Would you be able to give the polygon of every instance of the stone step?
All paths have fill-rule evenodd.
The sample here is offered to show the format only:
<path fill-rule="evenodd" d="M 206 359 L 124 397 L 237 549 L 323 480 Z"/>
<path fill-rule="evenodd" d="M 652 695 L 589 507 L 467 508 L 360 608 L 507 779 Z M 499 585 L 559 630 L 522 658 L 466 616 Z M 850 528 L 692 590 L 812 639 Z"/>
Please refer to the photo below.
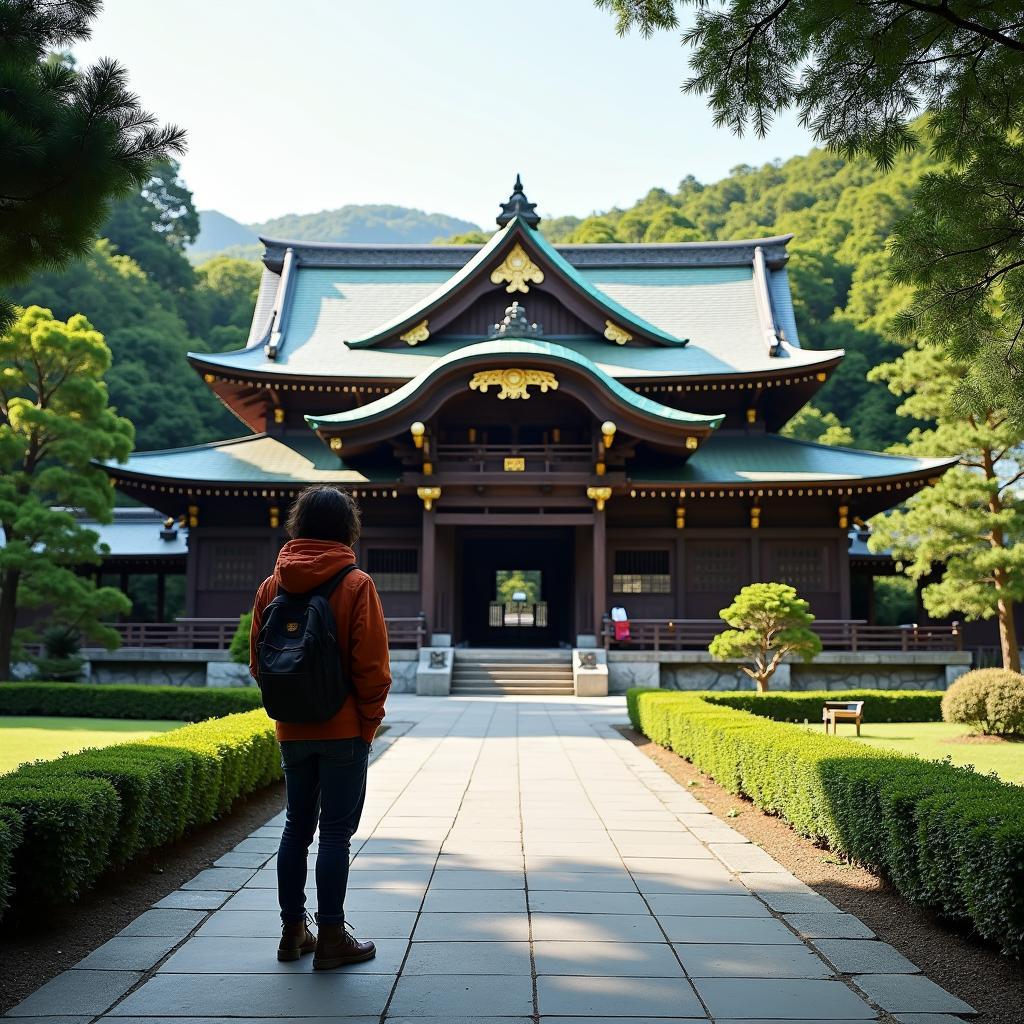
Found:
<path fill-rule="evenodd" d="M 457 686 L 453 684 L 451 691 L 452 695 L 469 695 L 492 696 L 500 695 L 561 696 L 574 696 L 574 690 L 572 686 L 564 687 L 555 687 L 549 686 L 529 688 L 518 685 L 492 686 Z"/>

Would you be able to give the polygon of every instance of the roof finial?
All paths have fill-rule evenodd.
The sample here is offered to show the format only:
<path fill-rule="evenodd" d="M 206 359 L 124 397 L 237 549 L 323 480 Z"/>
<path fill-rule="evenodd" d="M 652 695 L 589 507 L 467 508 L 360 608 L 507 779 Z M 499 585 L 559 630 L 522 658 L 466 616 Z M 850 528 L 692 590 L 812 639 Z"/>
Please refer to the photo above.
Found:
<path fill-rule="evenodd" d="M 535 229 L 541 220 L 535 211 L 536 204 L 530 203 L 525 195 L 520 175 L 517 173 L 513 191 L 508 200 L 501 206 L 501 212 L 497 218 L 497 224 L 501 227 L 505 226 L 517 217 L 531 227 Z"/>

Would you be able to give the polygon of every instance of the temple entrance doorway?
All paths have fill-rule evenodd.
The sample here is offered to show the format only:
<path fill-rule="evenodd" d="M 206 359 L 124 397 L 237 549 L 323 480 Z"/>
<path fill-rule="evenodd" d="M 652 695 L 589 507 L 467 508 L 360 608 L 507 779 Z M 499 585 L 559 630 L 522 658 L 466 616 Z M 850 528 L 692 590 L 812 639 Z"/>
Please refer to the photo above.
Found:
<path fill-rule="evenodd" d="M 519 530 L 472 528 L 463 530 L 458 540 L 460 581 L 459 596 L 461 635 L 456 639 L 477 647 L 554 647 L 570 643 L 573 618 L 574 540 L 572 528 L 526 529 Z"/>

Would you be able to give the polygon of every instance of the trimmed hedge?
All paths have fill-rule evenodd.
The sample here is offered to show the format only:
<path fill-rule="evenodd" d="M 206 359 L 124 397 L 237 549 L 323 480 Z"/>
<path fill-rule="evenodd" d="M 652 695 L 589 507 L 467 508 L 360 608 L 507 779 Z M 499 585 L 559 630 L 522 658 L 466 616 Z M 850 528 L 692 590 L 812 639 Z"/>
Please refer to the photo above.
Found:
<path fill-rule="evenodd" d="M 30 764 L 0 778 L 0 914 L 5 893 L 14 890 L 11 903 L 16 913 L 74 900 L 87 890 L 109 866 L 116 866 L 180 837 L 189 829 L 213 820 L 240 797 L 281 777 L 280 757 L 273 724 L 262 709 L 182 727 L 150 739 L 67 755 L 53 761 Z"/>
<path fill-rule="evenodd" d="M 79 683 L 0 682 L 0 715 L 18 715 L 163 720 L 197 722 L 252 710 L 263 706 L 257 686 L 217 688 L 137 685 L 98 685 Z"/>
<path fill-rule="evenodd" d="M 748 796 L 766 812 L 782 817 L 798 832 L 889 878 L 905 897 L 950 920 L 969 922 L 980 936 L 1013 955 L 1024 954 L 1024 789 L 944 762 L 930 762 L 759 717 L 725 705 L 718 695 L 635 689 L 628 692 L 629 715 L 633 726 L 657 743 L 675 751 L 732 792 Z"/>
<path fill-rule="evenodd" d="M 943 691 L 910 691 L 842 690 L 837 691 L 793 691 L 758 694 L 751 692 L 707 693 L 702 695 L 710 702 L 745 711 L 777 721 L 821 723 L 821 712 L 825 701 L 864 701 L 865 722 L 942 722 L 942 705 Z"/>

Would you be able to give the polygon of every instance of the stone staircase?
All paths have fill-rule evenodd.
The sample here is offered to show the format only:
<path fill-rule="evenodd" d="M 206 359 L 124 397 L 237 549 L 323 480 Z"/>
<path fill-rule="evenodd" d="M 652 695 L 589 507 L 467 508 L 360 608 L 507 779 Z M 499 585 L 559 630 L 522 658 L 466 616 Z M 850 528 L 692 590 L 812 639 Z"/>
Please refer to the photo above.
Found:
<path fill-rule="evenodd" d="M 455 649 L 450 693 L 455 696 L 485 695 L 489 696 L 502 695 L 572 696 L 574 692 L 571 651 L 558 649 Z"/>

